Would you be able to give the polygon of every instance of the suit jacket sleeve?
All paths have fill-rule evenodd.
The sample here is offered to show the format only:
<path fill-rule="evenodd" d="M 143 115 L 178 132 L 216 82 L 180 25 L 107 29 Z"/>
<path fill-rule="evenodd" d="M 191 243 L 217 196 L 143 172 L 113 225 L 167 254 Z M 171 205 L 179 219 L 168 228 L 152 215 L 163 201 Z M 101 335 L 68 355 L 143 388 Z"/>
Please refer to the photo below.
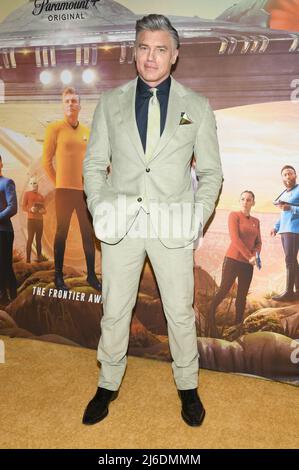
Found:
<path fill-rule="evenodd" d="M 2 220 L 9 219 L 14 216 L 17 212 L 17 199 L 15 187 L 13 180 L 8 180 L 8 181 L 5 188 L 5 193 L 6 201 L 7 205 L 5 209 L 0 212 L 0 221 Z"/>
<path fill-rule="evenodd" d="M 94 216 L 95 211 L 98 204 L 107 198 L 107 193 L 112 192 L 112 188 L 107 185 L 107 169 L 110 163 L 111 149 L 109 139 L 109 130 L 107 124 L 105 105 L 105 95 L 102 95 L 101 99 L 96 108 L 93 119 L 91 132 L 87 149 L 83 165 L 84 188 L 87 198 L 87 205 L 92 216 Z"/>
<path fill-rule="evenodd" d="M 194 148 L 194 153 L 196 160 L 196 173 L 198 177 L 198 186 L 195 195 L 195 202 L 203 205 L 203 228 L 214 211 L 216 200 L 217 200 L 222 183 L 223 177 L 219 149 L 215 117 L 212 109 L 207 99 L 206 100 L 202 121 L 199 127 Z"/>

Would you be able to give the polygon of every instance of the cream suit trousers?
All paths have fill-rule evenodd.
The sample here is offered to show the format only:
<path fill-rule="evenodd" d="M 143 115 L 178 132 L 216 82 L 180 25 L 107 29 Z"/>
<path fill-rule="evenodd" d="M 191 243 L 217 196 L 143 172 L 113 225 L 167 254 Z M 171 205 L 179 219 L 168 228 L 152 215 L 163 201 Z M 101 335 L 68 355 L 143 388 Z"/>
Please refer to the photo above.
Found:
<path fill-rule="evenodd" d="M 101 322 L 101 336 L 98 348 L 98 359 L 101 364 L 99 386 L 111 390 L 118 390 L 125 372 L 127 361 L 127 353 L 132 312 L 136 302 L 140 277 L 146 256 L 148 256 L 153 268 L 159 288 L 168 326 L 168 334 L 171 354 L 173 359 L 172 368 L 177 388 L 181 390 L 198 388 L 198 376 L 199 360 L 195 322 L 195 314 L 192 306 L 193 302 L 193 250 L 184 248 L 167 248 L 156 238 L 146 237 L 130 238 L 130 234 L 139 226 L 150 223 L 150 217 L 142 208 L 129 232 L 118 244 L 112 245 L 101 242 L 102 258 L 102 289 L 103 309 L 104 313 Z"/>

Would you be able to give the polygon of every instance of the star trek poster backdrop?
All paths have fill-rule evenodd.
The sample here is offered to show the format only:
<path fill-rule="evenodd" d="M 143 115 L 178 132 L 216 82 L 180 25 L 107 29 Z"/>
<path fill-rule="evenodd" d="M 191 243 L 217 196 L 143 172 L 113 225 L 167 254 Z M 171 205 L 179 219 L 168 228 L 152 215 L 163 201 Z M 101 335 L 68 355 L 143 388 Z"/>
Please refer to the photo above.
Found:
<path fill-rule="evenodd" d="M 181 43 L 179 61 L 173 73 L 177 80 L 208 97 L 216 114 L 224 177 L 224 182 L 216 213 L 194 255 L 195 294 L 194 298 L 201 366 L 210 369 L 258 375 L 299 384 L 299 281 L 296 246 L 292 251 L 293 281 L 288 278 L 282 235 L 270 233 L 278 222 L 282 228 L 285 216 L 293 215 L 288 230 L 296 232 L 299 213 L 296 179 L 285 209 L 272 203 L 286 189 L 280 171 L 286 164 L 299 171 L 298 142 L 299 94 L 299 0 L 241 0 L 234 4 L 232 0 L 210 0 L 164 1 L 162 11 L 159 2 L 142 2 L 135 0 L 62 1 L 55 0 L 15 1 L 1 3 L 0 46 L 0 154 L 2 158 L 2 178 L 13 179 L 19 208 L 15 215 L 7 209 L 13 197 L 6 187 L 1 189 L 0 228 L 4 233 L 8 226 L 1 213 L 6 210 L 6 218 L 11 220 L 14 234 L 12 267 L 17 280 L 17 292 L 10 286 L 7 274 L 11 268 L 9 257 L 1 254 L 1 279 L 0 334 L 26 337 L 96 348 L 100 335 L 101 293 L 91 281 L 91 274 L 101 280 L 101 256 L 98 242 L 93 239 L 91 248 L 88 224 L 82 224 L 83 199 L 74 205 L 81 210 L 71 210 L 72 198 L 70 191 L 61 195 L 59 208 L 55 202 L 57 184 L 43 158 L 43 148 L 48 137 L 50 148 L 48 158 L 55 172 L 59 171 L 55 147 L 55 129 L 63 123 L 62 91 L 66 87 L 74 87 L 80 96 L 80 140 L 71 139 L 72 151 L 78 156 L 77 163 L 60 173 L 71 178 L 61 185 L 80 191 L 80 159 L 88 140 L 93 112 L 101 92 L 120 85 L 136 77 L 133 56 L 135 19 L 147 13 L 162 13 L 168 15 L 179 32 Z M 158 291 L 150 266 L 146 263 L 132 322 L 129 354 L 165 360 L 170 360 L 166 324 Z M 240 220 L 240 194 L 245 190 L 255 193 L 255 204 L 251 209 L 250 230 L 259 230 L 260 240 L 255 239 L 251 248 L 258 257 L 251 278 L 244 282 L 243 272 L 217 303 L 221 278 L 227 281 L 223 261 L 231 244 L 237 243 Z M 64 251 L 57 234 L 58 212 L 64 232 L 65 251 L 62 257 L 64 280 L 70 290 L 67 294 L 55 289 L 54 250 Z M 288 283 L 293 287 L 281 301 L 272 299 L 284 292 Z M 191 166 L 190 177 L 198 184 Z"/>

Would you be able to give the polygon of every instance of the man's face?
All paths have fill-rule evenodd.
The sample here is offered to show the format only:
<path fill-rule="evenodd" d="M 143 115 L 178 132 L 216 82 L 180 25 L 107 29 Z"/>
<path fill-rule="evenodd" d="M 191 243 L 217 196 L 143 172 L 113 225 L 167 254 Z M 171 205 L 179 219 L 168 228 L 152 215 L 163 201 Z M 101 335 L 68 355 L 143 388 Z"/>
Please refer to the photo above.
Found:
<path fill-rule="evenodd" d="M 77 119 L 81 108 L 79 100 L 79 96 L 75 94 L 67 94 L 63 96 L 63 106 L 64 114 L 66 118 L 70 118 Z"/>
<path fill-rule="evenodd" d="M 287 168 L 282 171 L 282 178 L 283 182 L 287 189 L 288 188 L 292 188 L 296 183 L 296 174 L 293 169 Z"/>
<path fill-rule="evenodd" d="M 162 30 L 155 31 L 143 31 L 139 33 L 136 39 L 135 50 L 135 60 L 138 73 L 143 80 L 150 86 L 154 87 L 166 79 L 170 75 L 171 67 L 176 62 L 178 54 L 174 41 L 169 32 Z"/>

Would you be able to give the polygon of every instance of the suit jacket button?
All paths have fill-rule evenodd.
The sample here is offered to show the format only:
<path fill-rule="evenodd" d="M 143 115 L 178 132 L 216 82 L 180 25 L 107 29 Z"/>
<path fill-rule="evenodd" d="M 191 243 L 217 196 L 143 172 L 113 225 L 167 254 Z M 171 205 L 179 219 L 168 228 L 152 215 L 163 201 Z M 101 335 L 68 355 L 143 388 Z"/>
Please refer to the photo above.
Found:
<path fill-rule="evenodd" d="M 150 168 L 146 168 L 146 172 L 150 172 Z"/>
<path fill-rule="evenodd" d="M 137 200 L 138 202 L 142 202 L 142 198 L 140 196 Z"/>

